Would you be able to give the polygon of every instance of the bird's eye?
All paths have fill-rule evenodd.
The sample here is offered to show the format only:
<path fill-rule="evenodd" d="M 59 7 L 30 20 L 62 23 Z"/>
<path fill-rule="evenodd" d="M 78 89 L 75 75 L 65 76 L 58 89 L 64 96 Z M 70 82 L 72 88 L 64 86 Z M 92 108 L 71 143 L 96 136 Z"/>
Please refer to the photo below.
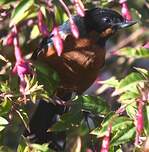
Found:
<path fill-rule="evenodd" d="M 103 17 L 103 21 L 106 23 L 110 23 L 111 22 L 110 18 L 106 18 L 108 17 L 104 18 Z"/>

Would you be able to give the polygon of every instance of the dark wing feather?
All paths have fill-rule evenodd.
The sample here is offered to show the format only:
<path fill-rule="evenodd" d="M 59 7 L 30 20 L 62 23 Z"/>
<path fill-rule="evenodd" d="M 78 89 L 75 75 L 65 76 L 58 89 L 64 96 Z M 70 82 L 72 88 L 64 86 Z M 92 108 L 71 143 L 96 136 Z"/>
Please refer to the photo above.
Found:
<path fill-rule="evenodd" d="M 54 35 L 53 36 L 52 32 L 48 38 L 43 38 L 42 42 L 41 42 L 39 47 L 34 51 L 32 56 L 31 59 L 35 60 L 37 57 L 38 56 L 42 53 L 47 50 L 53 49 L 53 41 L 52 39 Z M 62 39 L 65 41 L 65 39 L 66 39 L 68 35 L 72 35 L 71 31 L 70 24 L 69 20 L 68 20 L 58 27 L 59 29 L 59 33 Z M 73 16 L 73 19 L 78 28 L 80 36 L 81 37 L 85 37 L 86 35 L 86 30 L 84 24 L 84 18 L 77 16 Z"/>

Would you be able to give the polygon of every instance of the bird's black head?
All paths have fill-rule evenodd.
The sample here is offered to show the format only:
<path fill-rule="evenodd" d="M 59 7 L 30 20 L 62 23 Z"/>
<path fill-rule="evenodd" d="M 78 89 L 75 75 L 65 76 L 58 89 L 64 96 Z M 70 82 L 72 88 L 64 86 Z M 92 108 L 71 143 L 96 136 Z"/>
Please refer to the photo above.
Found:
<path fill-rule="evenodd" d="M 131 21 L 127 21 L 117 12 L 113 10 L 109 9 L 93 8 L 95 9 L 93 9 L 86 11 L 85 19 L 85 23 L 86 25 L 87 31 L 95 31 L 99 33 L 101 37 L 108 37 L 114 33 L 119 29 L 127 27 L 132 25 L 136 23 L 137 22 Z"/>

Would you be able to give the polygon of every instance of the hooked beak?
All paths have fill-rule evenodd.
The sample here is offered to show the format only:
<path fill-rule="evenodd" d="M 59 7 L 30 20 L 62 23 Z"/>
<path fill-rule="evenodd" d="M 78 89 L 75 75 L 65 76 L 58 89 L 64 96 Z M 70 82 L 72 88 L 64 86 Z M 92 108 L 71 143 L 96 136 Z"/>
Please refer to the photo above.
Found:
<path fill-rule="evenodd" d="M 125 21 L 123 22 L 114 24 L 113 26 L 117 28 L 118 29 L 126 28 L 133 25 L 137 23 L 136 21 Z"/>

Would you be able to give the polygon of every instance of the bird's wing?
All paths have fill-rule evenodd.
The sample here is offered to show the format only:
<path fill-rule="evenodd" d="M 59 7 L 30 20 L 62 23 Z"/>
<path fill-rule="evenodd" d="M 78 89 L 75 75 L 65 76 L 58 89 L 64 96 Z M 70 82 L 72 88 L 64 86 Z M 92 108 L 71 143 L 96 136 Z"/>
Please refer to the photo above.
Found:
<path fill-rule="evenodd" d="M 47 56 L 52 56 L 50 55 L 56 54 L 56 52 L 53 44 L 53 40 L 52 40 L 54 35 L 53 34 L 52 32 L 48 38 L 43 38 L 42 42 L 41 42 L 39 47 L 33 52 L 32 59 L 35 59 L 42 54 L 45 54 L 45 52 Z M 69 20 L 68 20 L 58 27 L 60 36 L 65 43 L 66 38 L 69 36 L 73 37 L 71 31 L 70 24 Z M 80 37 L 84 37 L 86 34 L 86 30 L 84 25 L 84 21 L 83 18 L 82 18 L 78 16 L 73 16 L 73 19 L 77 27 L 78 27 L 78 32 L 79 30 Z"/>

